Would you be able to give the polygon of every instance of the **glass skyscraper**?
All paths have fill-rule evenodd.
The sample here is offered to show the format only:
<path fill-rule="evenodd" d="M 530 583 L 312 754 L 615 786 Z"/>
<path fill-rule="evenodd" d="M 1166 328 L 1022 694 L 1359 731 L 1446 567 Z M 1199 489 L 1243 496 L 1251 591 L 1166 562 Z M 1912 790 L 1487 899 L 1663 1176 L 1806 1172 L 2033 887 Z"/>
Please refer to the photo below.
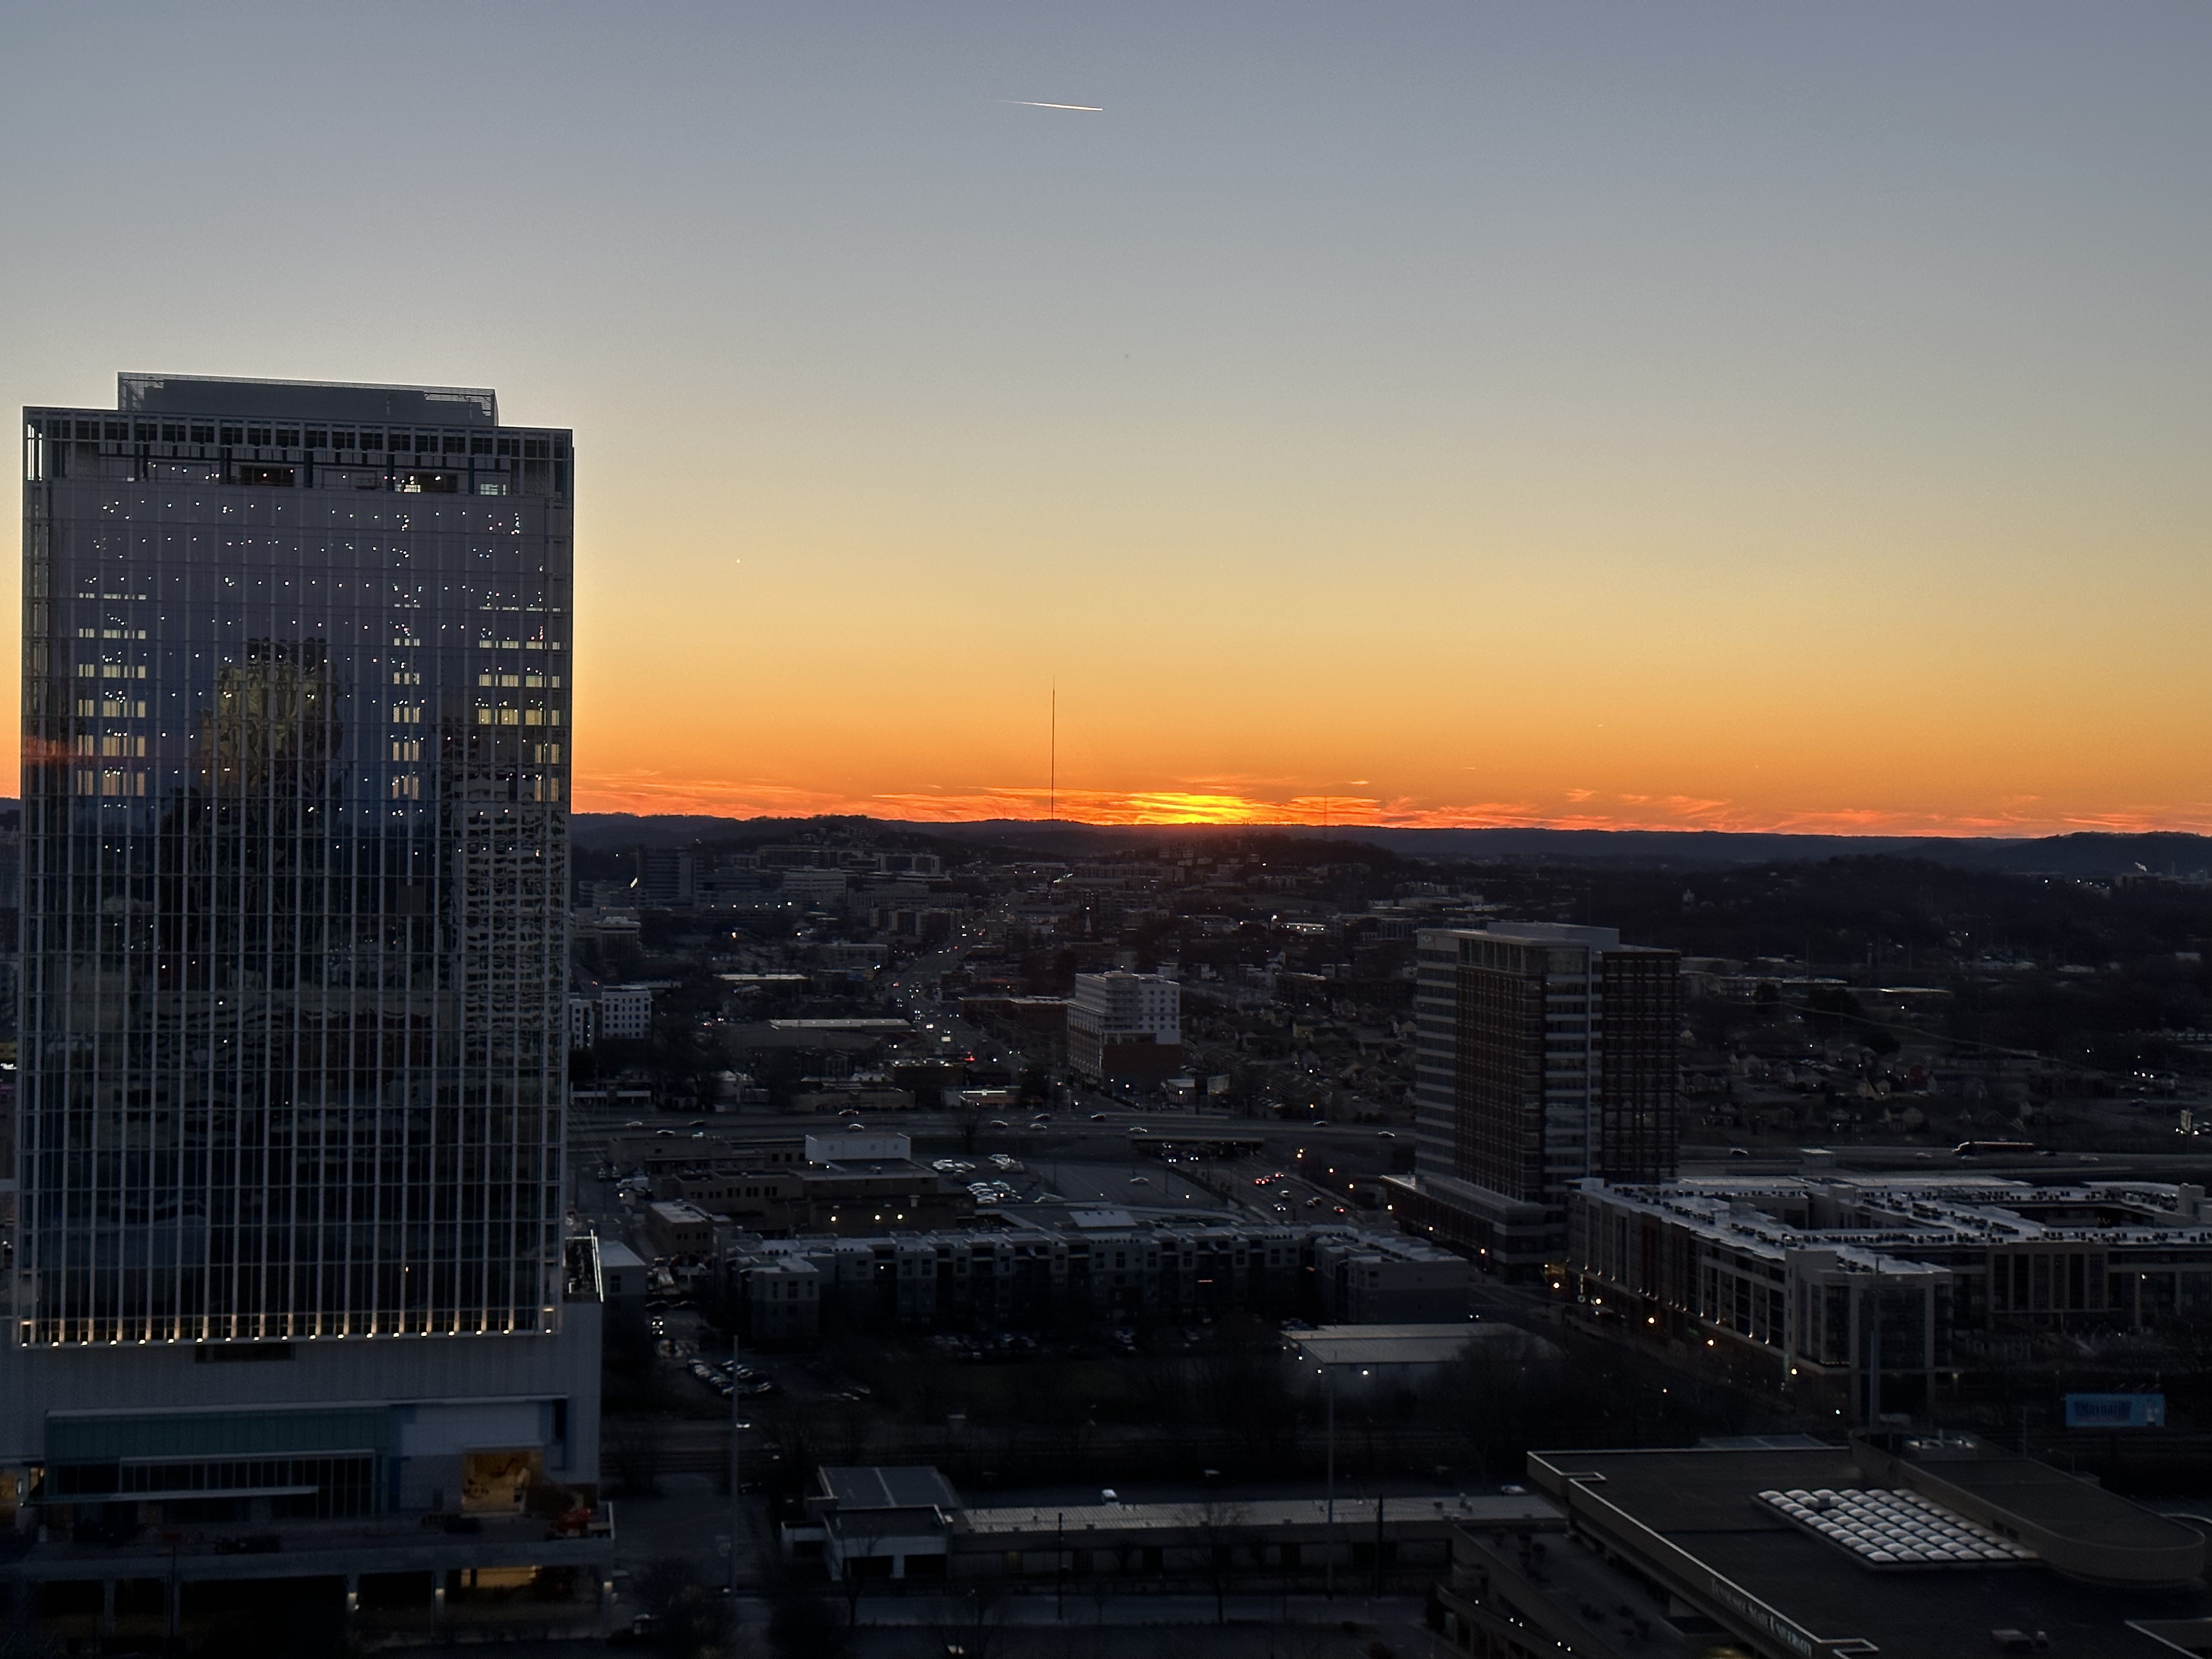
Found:
<path fill-rule="evenodd" d="M 1492 1271 L 1530 1278 L 1564 1257 L 1569 1188 L 1584 1177 L 1649 1182 L 1673 1176 L 1680 1128 L 1678 1074 L 1680 1017 L 1679 958 L 1674 951 L 1622 945 L 1617 930 L 1567 924 L 1500 921 L 1479 929 L 1423 929 L 1417 934 L 1415 1176 L 1394 1198 L 1401 1222 L 1472 1252 Z"/>
<path fill-rule="evenodd" d="M 561 1318 L 573 453 L 567 430 L 502 427 L 491 392 L 124 375 L 116 410 L 27 410 L 24 569 L 22 947 L 14 1340 L 25 1347 L 547 1333 Z"/>

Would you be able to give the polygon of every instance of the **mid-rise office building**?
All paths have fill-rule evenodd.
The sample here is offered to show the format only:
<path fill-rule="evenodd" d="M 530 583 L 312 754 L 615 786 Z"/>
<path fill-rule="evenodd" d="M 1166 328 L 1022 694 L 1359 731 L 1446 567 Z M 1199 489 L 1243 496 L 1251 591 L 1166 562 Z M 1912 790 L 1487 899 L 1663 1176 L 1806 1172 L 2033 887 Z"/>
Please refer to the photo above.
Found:
<path fill-rule="evenodd" d="M 598 996 L 598 1036 L 608 1039 L 627 1041 L 642 1041 L 650 1036 L 653 988 L 641 984 L 604 987 Z"/>
<path fill-rule="evenodd" d="M 572 481 L 567 431 L 501 425 L 491 392 L 124 375 L 117 408 L 26 410 L 23 937 L 15 1237 L 0 1354 L 0 1470 L 51 1524 L 101 1511 L 106 1524 L 359 1516 L 429 1506 L 512 1509 L 533 1482 L 588 1489 L 596 1480 L 598 1279 L 588 1242 L 566 1239 L 561 1194 L 565 1082 Z"/>
<path fill-rule="evenodd" d="M 667 908 L 690 908 L 696 897 L 696 858 L 689 848 L 641 848 L 638 853 L 637 897 L 641 904 Z"/>
<path fill-rule="evenodd" d="M 1676 1074 L 1680 1017 L 1677 954 L 1622 944 L 1615 929 L 1519 922 L 1476 929 L 1426 929 L 1418 934 L 1416 1173 L 1394 1197 L 1401 1219 L 1478 1252 L 1492 1268 L 1527 1273 L 1559 1260 L 1565 1242 L 1566 1197 L 1571 1183 L 1589 1176 L 1628 1181 L 1657 1181 L 1673 1174 L 1680 1128 Z"/>
<path fill-rule="evenodd" d="M 1173 1074 L 1182 1062 L 1179 983 L 1162 975 L 1118 970 L 1077 975 L 1066 1016 L 1069 1065 L 1078 1074 L 1097 1080 L 1157 1081 Z"/>
<path fill-rule="evenodd" d="M 598 1039 L 599 1008 L 597 1001 L 587 996 L 572 994 L 568 999 L 568 1042 L 571 1052 L 587 1051 L 594 1047 Z"/>

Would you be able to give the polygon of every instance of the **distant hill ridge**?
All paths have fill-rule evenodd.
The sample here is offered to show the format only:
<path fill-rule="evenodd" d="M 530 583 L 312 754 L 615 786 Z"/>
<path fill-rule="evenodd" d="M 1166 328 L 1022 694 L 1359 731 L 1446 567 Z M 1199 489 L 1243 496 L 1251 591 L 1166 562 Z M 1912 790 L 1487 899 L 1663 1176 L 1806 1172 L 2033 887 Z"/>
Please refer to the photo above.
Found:
<path fill-rule="evenodd" d="M 2212 868 L 2212 837 L 2179 832 L 2085 832 L 2037 838 L 1894 836 L 1680 831 L 1521 829 L 1411 829 L 1352 826 L 1200 824 L 1101 825 L 1030 820 L 925 822 L 852 817 L 742 819 L 708 816 L 576 813 L 571 819 L 575 842 L 588 848 L 766 842 L 834 828 L 988 846 L 1061 858 L 1097 857 L 1117 849 L 1255 836 L 1279 836 L 1370 845 L 1408 858 L 1704 868 L 1881 855 L 1923 859 L 1960 868 L 2107 878 L 2137 868 L 2184 876 Z"/>

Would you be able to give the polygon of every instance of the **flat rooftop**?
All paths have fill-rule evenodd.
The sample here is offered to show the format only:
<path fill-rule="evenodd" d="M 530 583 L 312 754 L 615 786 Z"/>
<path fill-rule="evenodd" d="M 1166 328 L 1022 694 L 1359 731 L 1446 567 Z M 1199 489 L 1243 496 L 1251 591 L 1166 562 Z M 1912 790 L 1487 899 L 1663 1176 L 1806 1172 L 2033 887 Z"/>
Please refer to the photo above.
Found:
<path fill-rule="evenodd" d="M 2053 1531 L 2120 1548 L 2142 1550 L 2173 1547 L 2179 1535 L 2186 1540 L 2194 1529 L 2030 1457 L 2010 1457 L 1936 1462 L 1923 1459 L 1931 1474 L 1996 1507 Z"/>
<path fill-rule="evenodd" d="M 2197 1218 L 2194 1200 L 2177 1185 L 2137 1181 L 2045 1186 L 2000 1176 L 1943 1174 L 1839 1178 L 1778 1176 L 1682 1177 L 1662 1183 L 1578 1182 L 1593 1200 L 1692 1231 L 1711 1243 L 1778 1262 L 1792 1248 L 1829 1249 L 1851 1265 L 1894 1273 L 1922 1269 L 1915 1253 L 2033 1244 L 2204 1246 L 2212 1243 L 2212 1224 Z M 1853 1219 L 1826 1224 L 1811 1218 L 1822 1200 L 1850 1212 Z"/>
<path fill-rule="evenodd" d="M 1778 1450 L 1708 1449 L 1532 1454 L 1529 1471 L 1577 1523 L 1657 1577 L 1688 1589 L 1729 1614 L 1741 1628 L 1766 1632 L 1757 1651 L 1819 1653 L 1861 1641 L 1887 1659 L 1944 1659 L 1996 1650 L 1994 1632 L 2045 1632 L 2053 1659 L 2147 1659 L 2176 1650 L 2135 1626 L 2212 1618 L 2212 1593 L 2201 1580 L 2174 1589 L 2105 1586 L 2071 1580 L 2041 1562 L 1915 1571 L 1881 1571 L 1796 1525 L 1757 1497 L 1761 1491 L 1863 1488 L 1872 1485 L 1846 1447 Z M 2089 1517 L 2067 1516 L 2072 1528 L 2097 1527 L 2106 1503 L 2136 1508 L 2048 1468 L 2036 1481 L 2045 1503 L 2059 1505 L 2077 1486 Z M 2139 1510 L 2155 1532 L 2173 1524 Z"/>
<path fill-rule="evenodd" d="M 823 1466 L 817 1472 L 822 1495 L 834 1501 L 840 1510 L 849 1511 L 937 1509 L 949 1511 L 960 1508 L 959 1496 L 948 1480 L 934 1468 L 918 1466 Z"/>
<path fill-rule="evenodd" d="M 490 427 L 498 424 L 496 394 L 492 389 L 287 380 L 125 373 L 118 375 L 118 410 L 191 415 L 313 418 L 371 422 Z"/>
<path fill-rule="evenodd" d="M 956 1529 L 973 1535 L 1041 1536 L 1086 1532 L 1169 1532 L 1205 1527 L 1282 1528 L 1292 1538 L 1372 1536 L 1378 1523 L 1393 1532 L 1455 1527 L 1556 1529 L 1561 1518 L 1554 1504 L 1540 1495 L 1430 1494 L 1382 1498 L 1338 1497 L 1332 1509 L 1323 1498 L 1227 1499 L 1197 1493 L 1186 1502 L 1085 1504 L 1067 1506 L 1012 1505 L 965 1510 L 957 1518 Z"/>

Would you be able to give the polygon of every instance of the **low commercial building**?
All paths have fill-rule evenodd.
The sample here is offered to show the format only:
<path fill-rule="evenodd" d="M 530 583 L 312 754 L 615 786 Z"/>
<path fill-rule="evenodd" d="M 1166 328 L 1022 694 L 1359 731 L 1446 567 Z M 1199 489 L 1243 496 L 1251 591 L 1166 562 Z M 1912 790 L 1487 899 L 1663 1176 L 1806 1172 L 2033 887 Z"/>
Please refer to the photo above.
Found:
<path fill-rule="evenodd" d="M 607 1160 L 621 1173 L 639 1172 L 651 1177 L 682 1171 L 769 1169 L 803 1165 L 806 1161 L 805 1135 L 788 1133 L 723 1133 L 718 1123 L 714 1133 L 702 1130 L 688 1133 L 675 1128 L 647 1127 L 641 1126 L 611 1134 Z"/>
<path fill-rule="evenodd" d="M 1363 1232 L 1322 1237 L 1311 1246 L 1310 1262 L 1318 1304 L 1324 1316 L 1347 1324 L 1388 1324 L 1464 1318 L 1472 1293 L 1475 1271 L 1464 1257 L 1407 1237 Z"/>
<path fill-rule="evenodd" d="M 1534 1282 L 1553 1261 L 1549 1212 L 1541 1202 L 1512 1198 L 1452 1176 L 1418 1170 L 1411 1175 L 1382 1176 L 1387 1203 L 1397 1224 L 1407 1232 L 1461 1253 L 1503 1279 Z"/>
<path fill-rule="evenodd" d="M 832 1580 L 878 1577 L 900 1580 L 946 1577 L 950 1520 L 962 1507 L 957 1492 L 936 1468 L 906 1467 L 823 1468 L 816 1470 L 815 1491 L 806 1498 L 807 1524 L 786 1529 L 786 1550 L 818 1540 L 817 1558 Z"/>
<path fill-rule="evenodd" d="M 805 1521 L 783 1528 L 783 1551 L 794 1564 L 819 1565 L 831 1580 L 945 1581 L 1013 1590 L 1119 1593 L 1169 1590 L 1317 1591 L 1330 1584 L 1413 1589 L 1446 1569 L 1455 1529 L 1467 1525 L 1555 1531 L 1562 1522 L 1553 1504 L 1533 1495 L 1424 1494 L 1379 1498 L 1315 1493 L 1247 1500 L 1199 1491 L 1176 1501 L 1122 1504 L 1109 1491 L 1094 1502 L 1060 1505 L 969 1505 L 934 1468 L 825 1468 L 817 1471 Z"/>
<path fill-rule="evenodd" d="M 1953 1364 L 1961 1335 L 2061 1330 L 2140 1330 L 2198 1322 L 2212 1312 L 2212 1219 L 2203 1188 L 2137 1182 L 2041 1187 L 2017 1180 L 1948 1175 L 1869 1181 L 1780 1176 L 1626 1185 L 1585 1180 L 1571 1195 L 1570 1265 L 1589 1296 L 1609 1298 L 1632 1319 L 1690 1327 L 1769 1359 L 1777 1384 L 1828 1387 L 1849 1401 L 1855 1420 L 1868 1421 L 1925 1400 L 1936 1372 Z"/>
<path fill-rule="evenodd" d="M 600 1239 L 598 1245 L 602 1291 L 605 1302 L 609 1308 L 643 1307 L 649 1286 L 650 1266 L 627 1245 L 615 1239 Z"/>
<path fill-rule="evenodd" d="M 1064 1045 L 1067 1038 L 1069 1001 L 1068 998 L 979 994 L 961 997 L 958 1006 L 961 1019 L 994 1028 L 1018 1038 L 1030 1038 L 1054 1047 Z"/>
<path fill-rule="evenodd" d="M 1314 1389 L 1332 1392 L 1340 1401 L 1358 1401 L 1425 1388 L 1443 1377 L 1455 1366 L 1490 1355 L 1500 1358 L 1557 1351 L 1553 1345 L 1518 1328 L 1499 1322 L 1479 1322 L 1464 1318 L 1449 1323 L 1332 1324 L 1287 1335 L 1285 1345 L 1302 1376 Z"/>
<path fill-rule="evenodd" d="M 817 1079 L 793 1093 L 790 1101 L 790 1110 L 832 1115 L 851 1109 L 872 1115 L 887 1112 L 902 1112 L 914 1109 L 917 1103 L 914 1093 L 885 1082 L 851 1079 Z"/>
<path fill-rule="evenodd" d="M 797 1160 L 779 1164 L 746 1156 L 729 1157 L 699 1151 L 653 1179 L 656 1198 L 685 1203 L 708 1212 L 732 1230 L 769 1238 L 815 1233 L 869 1232 L 887 1226 L 931 1228 L 955 1225 L 974 1213 L 975 1202 L 966 1187 L 913 1161 L 908 1136 L 848 1132 L 803 1137 Z"/>
<path fill-rule="evenodd" d="M 1903 1431 L 1854 1437 L 1850 1444 L 1531 1454 L 1528 1480 L 1564 1516 L 1565 1540 L 1479 1525 L 1457 1528 L 1449 1579 L 1437 1589 L 1437 1620 L 1455 1649 L 1486 1659 L 1556 1659 L 1556 1655 L 1691 1656 L 1723 1650 L 1770 1659 L 1879 1654 L 1882 1659 L 1955 1659 L 1963 1655 L 2050 1653 L 2087 1659 L 2136 1659 L 2204 1651 L 2212 1617 L 2203 1534 L 2055 1468 L 1963 1437 Z"/>
<path fill-rule="evenodd" d="M 703 1255 L 713 1250 L 717 1227 L 722 1224 L 719 1216 L 684 1200 L 659 1200 L 647 1202 L 642 1208 L 641 1218 L 645 1239 L 658 1256 Z"/>
<path fill-rule="evenodd" d="M 866 1233 L 892 1227 L 937 1227 L 954 1224 L 975 1212 L 974 1198 L 963 1186 L 902 1154 L 872 1156 L 853 1150 L 848 1143 L 834 1159 L 817 1160 L 811 1149 L 808 1166 L 798 1172 L 799 1191 L 789 1214 L 788 1232 Z"/>

